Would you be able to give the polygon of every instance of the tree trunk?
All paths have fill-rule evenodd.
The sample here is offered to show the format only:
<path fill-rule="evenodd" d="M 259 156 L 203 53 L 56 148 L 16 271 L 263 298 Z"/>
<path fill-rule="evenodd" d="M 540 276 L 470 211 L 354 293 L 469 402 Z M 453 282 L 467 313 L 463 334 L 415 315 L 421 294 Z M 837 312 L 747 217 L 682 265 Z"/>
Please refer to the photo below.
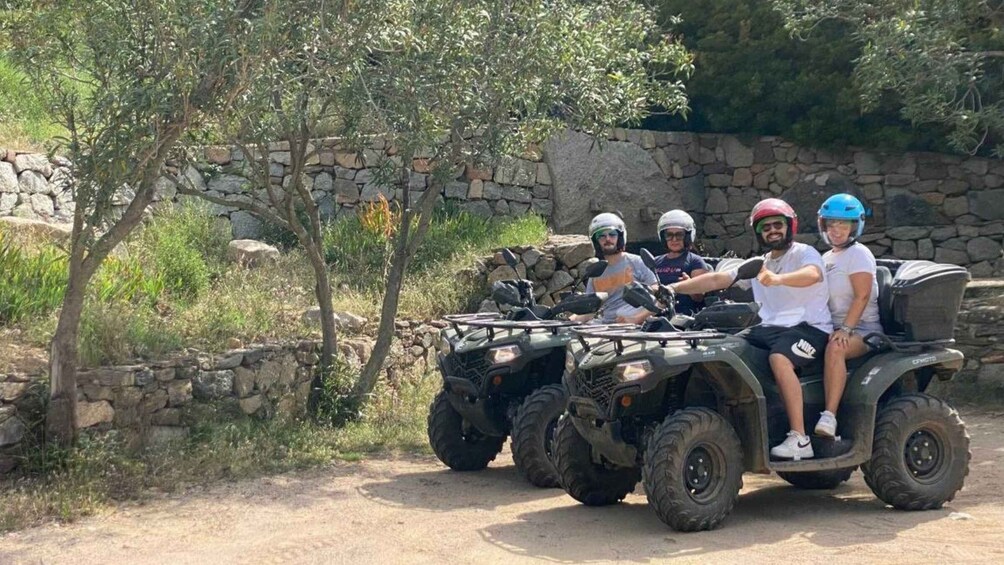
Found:
<path fill-rule="evenodd" d="M 319 364 L 320 369 L 313 377 L 308 405 L 308 412 L 315 415 L 319 406 L 324 379 L 329 373 L 333 365 L 336 345 L 336 327 L 334 321 L 334 312 L 328 271 L 323 256 L 323 251 L 309 246 L 307 250 L 315 276 L 315 297 L 318 303 L 321 322 L 322 340 L 322 349 Z M 315 241 L 315 245 L 319 248 L 321 244 Z"/>
<path fill-rule="evenodd" d="M 62 305 L 56 330 L 51 342 L 50 369 L 51 392 L 46 421 L 46 434 L 47 440 L 63 447 L 68 447 L 74 444 L 76 437 L 77 397 L 76 378 L 78 355 L 78 331 L 87 285 L 91 276 L 83 271 L 82 261 L 79 256 L 71 259 L 68 285 Z"/>

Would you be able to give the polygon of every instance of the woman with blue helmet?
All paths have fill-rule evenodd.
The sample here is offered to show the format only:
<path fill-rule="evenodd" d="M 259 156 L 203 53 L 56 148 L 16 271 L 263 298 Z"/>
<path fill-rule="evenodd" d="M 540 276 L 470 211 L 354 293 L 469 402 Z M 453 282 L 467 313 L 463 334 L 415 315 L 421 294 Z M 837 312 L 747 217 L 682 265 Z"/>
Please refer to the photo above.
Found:
<path fill-rule="evenodd" d="M 836 415 L 847 377 L 846 361 L 866 354 L 870 350 L 863 338 L 870 333 L 882 331 L 877 301 L 876 262 L 872 252 L 857 240 L 864 231 L 865 210 L 861 202 L 851 194 L 836 194 L 825 200 L 818 212 L 819 233 L 831 249 L 823 255 L 829 296 L 828 303 L 833 320 L 834 329 L 826 349 L 824 369 L 825 408 L 815 428 L 816 435 L 831 437 L 836 435 Z"/>

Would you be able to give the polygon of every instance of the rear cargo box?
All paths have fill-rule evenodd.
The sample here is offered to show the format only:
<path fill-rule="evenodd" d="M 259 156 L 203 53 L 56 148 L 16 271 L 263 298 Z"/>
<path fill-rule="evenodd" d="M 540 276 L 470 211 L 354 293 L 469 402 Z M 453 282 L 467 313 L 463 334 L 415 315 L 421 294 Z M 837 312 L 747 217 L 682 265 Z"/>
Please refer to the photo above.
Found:
<path fill-rule="evenodd" d="M 956 321 L 966 286 L 970 278 L 968 271 L 961 266 L 935 263 L 928 261 L 908 261 L 898 268 L 892 283 L 892 298 L 893 320 L 902 328 L 906 341 L 929 341 L 953 338 Z"/>

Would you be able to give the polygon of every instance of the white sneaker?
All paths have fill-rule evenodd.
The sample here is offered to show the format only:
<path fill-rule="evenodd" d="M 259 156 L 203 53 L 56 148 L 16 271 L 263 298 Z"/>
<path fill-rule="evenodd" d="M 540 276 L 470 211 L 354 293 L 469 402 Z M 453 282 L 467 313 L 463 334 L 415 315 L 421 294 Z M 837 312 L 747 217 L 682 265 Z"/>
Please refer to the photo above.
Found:
<path fill-rule="evenodd" d="M 817 436 L 821 436 L 829 438 L 835 438 L 837 426 L 837 421 L 834 414 L 827 410 L 820 413 L 820 417 L 815 427 L 814 432 Z"/>
<path fill-rule="evenodd" d="M 787 437 L 782 443 L 771 449 L 770 453 L 772 457 L 784 459 L 798 460 L 811 458 L 814 456 L 810 439 L 809 437 L 792 430 L 788 432 Z"/>

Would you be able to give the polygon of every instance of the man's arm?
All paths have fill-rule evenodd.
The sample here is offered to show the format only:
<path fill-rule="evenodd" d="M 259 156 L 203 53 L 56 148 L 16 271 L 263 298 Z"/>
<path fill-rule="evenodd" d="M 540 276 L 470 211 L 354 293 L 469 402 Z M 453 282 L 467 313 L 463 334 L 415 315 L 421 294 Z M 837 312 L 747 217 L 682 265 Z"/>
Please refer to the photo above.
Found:
<path fill-rule="evenodd" d="M 688 280 L 683 281 L 679 281 L 670 285 L 677 294 L 701 294 L 726 288 L 733 282 L 734 272 L 726 271 L 724 272 L 710 272 Z"/>
<path fill-rule="evenodd" d="M 807 265 L 797 270 L 789 273 L 777 274 L 765 269 L 756 277 L 763 286 L 786 286 L 800 288 L 811 286 L 823 280 L 822 270 L 817 265 Z"/>

